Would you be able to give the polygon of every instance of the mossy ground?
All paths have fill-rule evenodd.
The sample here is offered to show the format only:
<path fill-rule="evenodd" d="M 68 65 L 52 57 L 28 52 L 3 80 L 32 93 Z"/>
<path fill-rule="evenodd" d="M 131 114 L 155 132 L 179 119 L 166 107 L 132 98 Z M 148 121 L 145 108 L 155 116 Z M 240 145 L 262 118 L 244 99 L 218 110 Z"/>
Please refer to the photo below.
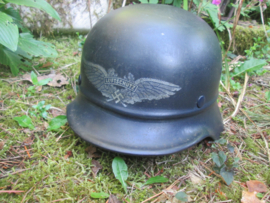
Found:
<path fill-rule="evenodd" d="M 180 178 L 180 181 L 173 190 L 184 190 L 194 202 L 214 202 L 223 201 L 240 202 L 242 192 L 245 188 L 244 182 L 250 180 L 258 180 L 270 185 L 270 173 L 265 144 L 260 135 L 256 135 L 257 129 L 240 111 L 233 120 L 225 124 L 225 130 L 220 137 L 236 148 L 236 153 L 230 153 L 225 144 L 212 144 L 204 142 L 182 152 L 166 156 L 154 157 L 132 157 L 120 155 L 100 149 L 97 150 L 99 157 L 93 158 L 99 161 L 103 168 L 98 172 L 97 177 L 93 177 L 91 159 L 86 152 L 86 148 L 90 145 L 76 136 L 72 130 L 67 125 L 54 132 L 47 132 L 44 126 L 54 117 L 50 109 L 48 120 L 32 117 L 36 130 L 31 130 L 20 127 L 13 118 L 24 115 L 33 110 L 31 106 L 43 100 L 54 107 L 64 110 L 67 104 L 76 97 L 74 82 L 78 79 L 81 55 L 73 55 L 78 49 L 78 39 L 73 37 L 58 37 L 54 39 L 45 39 L 56 45 L 59 55 L 57 59 L 36 60 L 35 67 L 39 73 L 44 74 L 48 68 L 40 68 L 48 61 L 53 62 L 53 69 L 60 72 L 70 79 L 70 84 L 59 88 L 44 86 L 42 90 L 29 96 L 26 89 L 33 84 L 26 81 L 19 81 L 21 76 L 14 78 L 10 73 L 9 69 L 1 67 L 0 72 L 1 76 L 0 85 L 0 141 L 5 143 L 0 152 L 0 190 L 21 190 L 25 192 L 17 194 L 0 193 L 0 202 L 106 202 L 107 200 L 93 199 L 89 196 L 93 192 L 103 192 L 114 194 L 123 202 L 140 202 L 160 192 L 170 186 L 176 180 Z M 240 157 L 240 165 L 235 171 L 234 182 L 229 186 L 225 185 L 220 178 L 211 173 L 205 166 L 213 170 L 214 165 L 211 159 L 211 152 L 217 152 L 222 150 L 231 158 Z M 259 115 L 254 122 L 258 125 L 264 121 L 260 116 L 270 117 L 270 103 L 266 101 L 264 94 L 268 88 L 254 84 L 247 87 L 247 93 L 241 106 Z M 127 164 L 129 173 L 128 182 L 128 193 L 124 192 L 119 181 L 114 176 L 111 165 L 115 156 L 121 156 Z M 221 89 L 220 97 L 221 111 L 224 118 L 228 117 L 234 110 L 224 90 Z M 153 177 L 158 173 L 168 178 L 169 183 L 156 184 L 139 188 L 147 180 L 149 176 Z M 193 183 L 189 176 L 191 171 L 201 179 L 201 183 Z M 269 142 L 269 123 L 261 128 Z M 268 193 L 264 200 L 270 201 Z M 25 146 L 31 156 L 29 158 Z M 74 64 L 65 68 L 68 64 Z M 20 75 L 25 74 L 21 70 Z M 61 134 L 62 138 L 57 141 Z"/>

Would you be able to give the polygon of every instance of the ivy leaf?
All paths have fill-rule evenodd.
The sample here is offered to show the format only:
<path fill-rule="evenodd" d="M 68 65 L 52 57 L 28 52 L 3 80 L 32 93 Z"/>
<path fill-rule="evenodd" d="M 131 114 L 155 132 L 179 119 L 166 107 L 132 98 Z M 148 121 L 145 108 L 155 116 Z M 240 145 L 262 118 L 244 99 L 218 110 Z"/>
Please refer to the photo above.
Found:
<path fill-rule="evenodd" d="M 148 179 L 144 185 L 147 185 L 157 183 L 162 183 L 170 181 L 169 180 L 169 179 L 162 176 L 155 176 L 157 177 L 152 177 Z"/>
<path fill-rule="evenodd" d="M 248 72 L 255 71 L 260 69 L 265 65 L 267 64 L 267 61 L 263 59 L 259 59 L 251 58 L 250 59 L 245 61 L 240 67 L 235 68 L 233 74 L 232 73 L 231 77 L 234 77 L 246 72 Z"/>
<path fill-rule="evenodd" d="M 182 191 L 181 191 L 177 193 L 176 192 L 175 198 L 176 198 L 181 201 L 184 202 L 188 202 L 188 197 L 186 193 Z"/>
<path fill-rule="evenodd" d="M 227 147 L 232 154 L 234 151 L 234 147 L 232 145 L 228 144 L 227 143 Z"/>
<path fill-rule="evenodd" d="M 122 158 L 118 157 L 115 157 L 112 163 L 112 167 L 114 175 L 115 175 L 116 179 L 118 179 L 122 185 L 123 189 L 124 187 L 125 192 L 127 192 L 127 185 L 125 181 L 127 180 L 128 176 L 128 171 L 127 166 L 125 162 Z"/>
<path fill-rule="evenodd" d="M 2 44 L 6 47 L 10 49 L 12 51 L 16 51 L 17 49 L 18 40 L 19 36 L 18 26 L 14 23 L 12 17 L 3 12 L 0 11 L 0 44 Z"/>
<path fill-rule="evenodd" d="M 227 172 L 226 167 L 223 167 L 220 172 L 220 174 L 223 178 L 228 186 L 229 185 L 232 183 L 232 182 L 234 178 L 234 173 L 232 171 L 228 171 Z"/>
<path fill-rule="evenodd" d="M 62 126 L 66 124 L 67 120 L 67 117 L 64 115 L 60 115 L 52 119 L 49 123 L 49 125 L 47 129 L 49 131 L 57 130 L 58 129 Z"/>
<path fill-rule="evenodd" d="M 105 198 L 109 198 L 110 195 L 106 193 L 103 192 L 99 193 L 94 192 L 89 195 L 93 198 L 99 198 L 104 199 Z"/>
<path fill-rule="evenodd" d="M 220 167 L 224 164 L 226 160 L 226 156 L 224 152 L 222 151 L 221 150 L 218 154 L 214 153 L 211 154 L 211 156 L 213 160 L 214 163 L 219 167 Z"/>
<path fill-rule="evenodd" d="M 4 0 L 7 2 L 15 4 L 20 5 L 31 7 L 34 7 L 44 11 L 50 15 L 52 17 L 60 21 L 62 21 L 61 20 L 58 14 L 49 3 L 48 3 L 44 0 L 12 0 Z"/>
<path fill-rule="evenodd" d="M 32 121 L 30 117 L 26 115 L 24 115 L 20 117 L 14 117 L 13 119 L 17 121 L 20 126 L 25 127 L 32 129 L 33 129 L 35 128 L 33 124 L 32 125 Z"/>

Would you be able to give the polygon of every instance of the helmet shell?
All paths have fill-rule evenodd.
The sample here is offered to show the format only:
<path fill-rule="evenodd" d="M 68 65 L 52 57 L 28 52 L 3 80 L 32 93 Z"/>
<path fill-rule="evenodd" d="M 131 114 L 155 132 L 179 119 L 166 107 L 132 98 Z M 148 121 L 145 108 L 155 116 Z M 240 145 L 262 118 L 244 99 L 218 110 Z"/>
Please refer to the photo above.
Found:
<path fill-rule="evenodd" d="M 186 148 L 198 142 L 206 137 L 217 139 L 223 128 L 222 121 L 216 102 L 221 71 L 222 58 L 219 43 L 213 31 L 202 19 L 191 13 L 175 7 L 164 5 L 141 4 L 128 6 L 111 12 L 98 21 L 91 30 L 87 38 L 83 49 L 81 67 L 81 77 L 80 92 L 76 99 L 67 107 L 68 120 L 73 130 L 84 139 L 99 146 L 110 150 L 128 154 L 143 155 L 156 155 L 172 153 Z M 82 126 L 78 121 L 83 123 L 88 126 Z"/>

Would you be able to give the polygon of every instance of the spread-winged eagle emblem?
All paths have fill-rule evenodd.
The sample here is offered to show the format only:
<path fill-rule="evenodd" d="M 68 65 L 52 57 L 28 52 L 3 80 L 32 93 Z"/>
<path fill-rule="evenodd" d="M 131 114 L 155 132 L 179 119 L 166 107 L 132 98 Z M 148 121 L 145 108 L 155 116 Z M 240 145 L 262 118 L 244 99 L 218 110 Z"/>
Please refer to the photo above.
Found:
<path fill-rule="evenodd" d="M 156 79 L 146 78 L 142 78 L 135 80 L 134 76 L 130 73 L 122 78 L 118 77 L 113 68 L 109 69 L 108 68 L 108 72 L 101 66 L 93 63 L 84 61 L 87 67 L 85 71 L 87 77 L 92 84 L 101 92 L 103 96 L 108 97 L 110 102 L 114 99 L 115 103 L 121 103 L 125 106 L 128 104 L 133 104 L 137 102 L 141 102 L 144 100 L 158 100 L 170 97 L 170 96 L 175 94 L 175 91 L 179 91 L 181 88 L 177 85 L 164 81 Z M 121 88 L 117 88 L 120 86 Z"/>

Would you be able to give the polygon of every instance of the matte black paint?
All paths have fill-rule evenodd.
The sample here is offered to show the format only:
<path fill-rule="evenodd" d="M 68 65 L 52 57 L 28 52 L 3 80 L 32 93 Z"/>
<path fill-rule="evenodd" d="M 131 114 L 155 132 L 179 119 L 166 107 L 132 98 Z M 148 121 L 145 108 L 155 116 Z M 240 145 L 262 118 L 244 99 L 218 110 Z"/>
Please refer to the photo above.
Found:
<path fill-rule="evenodd" d="M 87 67 L 85 63 L 81 63 L 81 79 L 80 92 L 74 101 L 67 106 L 67 115 L 70 126 L 77 134 L 85 140 L 103 148 L 117 152 L 134 155 L 161 155 L 173 153 L 187 148 L 207 137 L 218 139 L 223 127 L 222 119 L 216 102 L 221 71 L 221 52 L 218 41 L 213 31 L 202 19 L 191 13 L 172 6 L 162 5 L 131 5 L 111 12 L 102 18 L 91 30 L 86 40 L 83 51 L 82 59 L 99 65 L 107 69 L 114 68 L 118 76 L 122 78 L 130 73 L 134 75 L 135 79 L 144 78 L 153 78 L 178 85 L 182 88 L 170 97 L 158 100 L 147 100 L 125 106 L 106 99 L 88 79 L 85 74 Z"/>

